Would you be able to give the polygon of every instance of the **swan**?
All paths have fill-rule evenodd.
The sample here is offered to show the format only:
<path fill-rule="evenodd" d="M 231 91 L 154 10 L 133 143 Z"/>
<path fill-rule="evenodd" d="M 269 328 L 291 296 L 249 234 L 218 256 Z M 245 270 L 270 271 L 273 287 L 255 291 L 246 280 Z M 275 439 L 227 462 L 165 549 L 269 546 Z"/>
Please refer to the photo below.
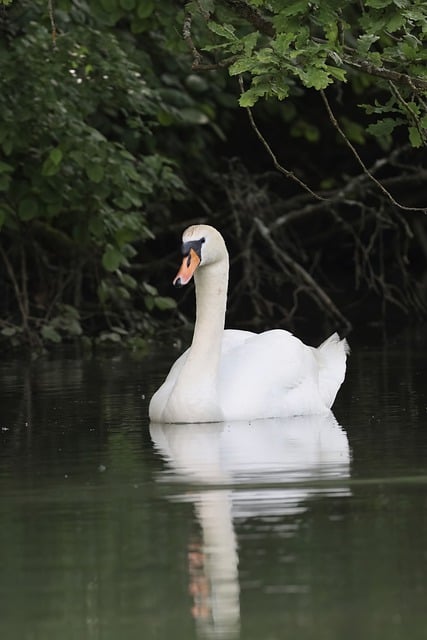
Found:
<path fill-rule="evenodd" d="M 201 224 L 188 227 L 182 235 L 182 264 L 172 284 L 177 287 L 185 286 L 194 276 L 196 295 L 196 318 L 191 346 L 173 364 L 164 382 L 151 398 L 148 416 L 153 423 L 201 423 L 278 418 L 299 415 L 323 414 L 329 411 L 345 376 L 346 358 L 349 351 L 347 342 L 334 333 L 317 348 L 309 347 L 288 331 L 276 329 L 258 333 L 240 330 L 224 330 L 229 268 L 228 252 L 222 235 L 212 226 Z"/>

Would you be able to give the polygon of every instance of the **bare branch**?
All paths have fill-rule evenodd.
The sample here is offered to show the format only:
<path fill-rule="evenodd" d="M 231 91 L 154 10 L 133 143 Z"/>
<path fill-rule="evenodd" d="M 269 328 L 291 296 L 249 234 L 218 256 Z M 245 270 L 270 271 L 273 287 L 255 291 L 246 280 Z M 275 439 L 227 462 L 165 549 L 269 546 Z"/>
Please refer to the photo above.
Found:
<path fill-rule="evenodd" d="M 13 267 L 6 253 L 1 244 L 0 245 L 0 255 L 1 255 L 14 290 L 16 298 L 21 315 L 23 331 L 28 334 L 29 330 L 28 323 L 28 314 L 26 308 L 26 304 L 18 283 L 14 273 Z"/>
<path fill-rule="evenodd" d="M 51 33 L 53 48 L 56 49 L 57 43 L 57 30 L 54 12 L 53 0 L 48 0 L 48 8 L 49 18 L 51 26 Z"/>
<path fill-rule="evenodd" d="M 396 84 L 407 86 L 416 91 L 427 91 L 427 81 L 422 78 L 415 76 L 410 76 L 406 74 L 383 67 L 378 67 L 367 61 L 356 60 L 350 56 L 344 54 L 343 58 L 343 62 L 349 66 L 361 72 L 372 76 L 379 77 L 385 80 L 389 80 Z"/>
<path fill-rule="evenodd" d="M 192 54 L 193 58 L 193 66 L 200 66 L 203 60 L 202 56 L 194 44 L 191 33 L 192 17 L 190 13 L 186 11 L 184 18 L 182 32 L 184 40 L 189 48 Z"/>
<path fill-rule="evenodd" d="M 245 107 L 248 115 L 251 126 L 260 141 L 273 161 L 274 167 L 281 173 L 298 184 L 300 186 L 318 200 L 324 200 L 324 198 L 317 194 L 291 171 L 286 169 L 280 164 L 270 146 L 260 131 L 253 117 L 252 111 L 249 107 Z M 244 93 L 243 79 L 241 75 L 239 77 L 239 84 L 241 93 Z"/>
<path fill-rule="evenodd" d="M 273 24 L 254 7 L 249 5 L 243 0 L 223 0 L 226 4 L 240 16 L 242 17 L 252 24 L 259 32 L 272 37 L 276 36 L 276 32 Z"/>
<path fill-rule="evenodd" d="M 277 261 L 282 265 L 290 269 L 298 277 L 300 281 L 308 286 L 308 294 L 315 299 L 331 316 L 336 318 L 348 332 L 352 327 L 350 321 L 345 317 L 342 314 L 327 294 L 317 283 L 309 273 L 286 252 L 277 245 L 272 238 L 269 230 L 259 218 L 255 218 L 255 222 L 261 235 L 270 247 Z"/>
<path fill-rule="evenodd" d="M 324 103 L 331 122 L 345 143 L 352 152 L 358 163 L 361 167 L 363 171 L 377 186 L 382 192 L 392 203 L 394 205 L 400 209 L 407 211 L 421 211 L 427 214 L 427 208 L 408 207 L 397 202 L 386 188 L 381 183 L 369 170 L 366 166 L 355 148 L 343 131 L 333 113 L 329 103 L 323 90 L 320 93 Z"/>

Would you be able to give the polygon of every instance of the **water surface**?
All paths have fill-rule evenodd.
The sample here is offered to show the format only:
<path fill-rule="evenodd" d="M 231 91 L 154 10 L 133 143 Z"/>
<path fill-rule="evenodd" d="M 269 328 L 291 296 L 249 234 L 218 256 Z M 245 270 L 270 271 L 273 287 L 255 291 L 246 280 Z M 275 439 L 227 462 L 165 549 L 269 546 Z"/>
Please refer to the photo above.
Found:
<path fill-rule="evenodd" d="M 347 378 L 334 407 L 334 417 L 217 425 L 182 425 L 176 428 L 151 426 L 147 422 L 147 401 L 168 367 L 167 357 L 151 356 L 139 361 L 127 355 L 83 356 L 68 352 L 36 360 L 4 359 L 0 364 L 0 559 L 0 635 L 9 639 L 152 639 L 213 637 L 251 639 L 373 639 L 427 638 L 427 395 L 425 350 L 420 343 L 404 340 L 388 346 L 353 349 Z"/>

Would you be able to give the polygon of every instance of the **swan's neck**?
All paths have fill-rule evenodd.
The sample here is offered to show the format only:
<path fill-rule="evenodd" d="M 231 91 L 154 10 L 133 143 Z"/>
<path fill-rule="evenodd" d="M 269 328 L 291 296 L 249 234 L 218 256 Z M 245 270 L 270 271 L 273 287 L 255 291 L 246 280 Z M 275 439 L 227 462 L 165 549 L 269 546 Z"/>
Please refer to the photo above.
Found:
<path fill-rule="evenodd" d="M 164 415 L 165 421 L 178 422 L 201 422 L 222 421 L 223 417 L 218 398 L 218 375 L 225 318 L 228 278 L 228 254 L 223 259 L 213 264 L 204 266 L 195 272 L 196 299 L 196 319 L 192 343 L 187 358 L 169 398 Z"/>
<path fill-rule="evenodd" d="M 205 267 L 195 272 L 196 302 L 196 318 L 192 343 L 189 358 L 190 362 L 195 361 L 202 366 L 204 371 L 216 376 L 220 355 L 225 319 L 228 278 L 228 257 L 219 262 Z"/>

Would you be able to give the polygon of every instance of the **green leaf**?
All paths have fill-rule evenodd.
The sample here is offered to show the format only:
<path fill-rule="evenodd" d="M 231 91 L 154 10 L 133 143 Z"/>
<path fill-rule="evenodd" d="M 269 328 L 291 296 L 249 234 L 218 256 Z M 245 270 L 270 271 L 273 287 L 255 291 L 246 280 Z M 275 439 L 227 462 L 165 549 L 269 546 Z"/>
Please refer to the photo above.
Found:
<path fill-rule="evenodd" d="M 4 209 L 0 208 L 0 229 L 1 229 L 6 219 L 7 213 Z"/>
<path fill-rule="evenodd" d="M 143 287 L 146 292 L 152 296 L 156 296 L 158 292 L 157 288 L 153 286 L 148 283 L 143 283 Z"/>
<path fill-rule="evenodd" d="M 244 46 L 244 51 L 247 56 L 252 54 L 253 50 L 254 49 L 256 45 L 258 40 L 259 34 L 257 31 L 255 31 L 242 38 L 242 42 Z"/>
<path fill-rule="evenodd" d="M 208 28 L 214 33 L 230 41 L 234 42 L 238 40 L 237 36 L 235 34 L 235 29 L 232 25 L 228 24 L 224 24 L 222 25 L 213 21 L 209 21 L 207 24 Z"/>
<path fill-rule="evenodd" d="M 4 173 L 0 175 L 0 191 L 8 191 L 10 187 L 11 181 L 11 176 L 7 174 Z"/>
<path fill-rule="evenodd" d="M 386 7 L 393 3 L 393 0 L 365 0 L 365 5 L 372 8 L 381 9 Z"/>
<path fill-rule="evenodd" d="M 55 175 L 59 170 L 59 164 L 55 164 L 52 160 L 49 155 L 44 162 L 42 166 L 42 175 L 48 177 Z"/>
<path fill-rule="evenodd" d="M 146 306 L 147 310 L 152 311 L 154 307 L 154 298 L 153 298 L 149 296 L 144 296 L 144 302 Z"/>
<path fill-rule="evenodd" d="M 366 140 L 365 135 L 365 127 L 359 123 L 352 120 L 344 116 L 341 119 L 342 126 L 345 133 L 348 138 L 353 142 L 360 144 L 364 144 Z"/>
<path fill-rule="evenodd" d="M 90 232 L 97 238 L 102 238 L 104 235 L 104 224 L 103 219 L 99 216 L 97 217 L 92 217 L 90 218 L 88 227 Z"/>
<path fill-rule="evenodd" d="M 346 76 L 346 72 L 343 68 L 333 67 L 328 65 L 327 68 L 329 74 L 338 80 L 344 82 L 346 82 L 347 78 Z"/>
<path fill-rule="evenodd" d="M 120 265 L 123 259 L 122 253 L 113 246 L 109 244 L 106 249 L 103 255 L 102 260 L 103 265 L 106 270 L 112 272 L 116 270 Z"/>
<path fill-rule="evenodd" d="M 13 172 L 14 169 L 13 166 L 7 163 L 0 161 L 0 173 L 6 173 Z"/>
<path fill-rule="evenodd" d="M 390 135 L 398 124 L 396 120 L 392 118 L 384 118 L 384 119 L 372 124 L 368 126 L 368 131 L 373 134 L 379 136 Z"/>
<path fill-rule="evenodd" d="M 105 11 L 110 12 L 114 12 L 117 8 L 117 4 L 116 0 L 99 0 L 102 7 Z"/>
<path fill-rule="evenodd" d="M 197 125 L 203 125 L 209 123 L 209 119 L 206 114 L 194 108 L 184 108 L 179 111 L 180 116 L 183 122 L 190 124 Z"/>
<path fill-rule="evenodd" d="M 386 29 L 391 33 L 392 33 L 400 29 L 406 22 L 406 18 L 404 14 L 400 11 L 392 14 L 388 19 L 386 23 Z"/>
<path fill-rule="evenodd" d="M 412 46 L 409 42 L 403 42 L 399 44 L 399 49 L 408 60 L 415 60 L 418 54 L 417 47 Z"/>
<path fill-rule="evenodd" d="M 305 73 L 302 75 L 302 79 L 305 86 L 309 88 L 312 87 L 318 90 L 325 89 L 332 81 L 332 80 L 326 71 L 324 71 L 315 67 L 312 67 L 307 69 Z"/>
<path fill-rule="evenodd" d="M 136 239 L 136 234 L 135 230 L 125 227 L 124 227 L 117 230 L 114 235 L 114 239 L 117 244 L 122 250 L 126 244 Z"/>
<path fill-rule="evenodd" d="M 408 126 L 409 138 L 410 142 L 412 146 L 417 148 L 423 146 L 423 141 L 422 137 L 418 128 L 414 126 L 410 126 L 409 128 Z"/>
<path fill-rule="evenodd" d="M 257 102 L 259 98 L 267 94 L 268 88 L 266 85 L 260 83 L 260 84 L 253 86 L 242 94 L 239 99 L 239 103 L 241 107 L 251 107 Z"/>
<path fill-rule="evenodd" d="M 49 158 L 54 165 L 58 166 L 61 162 L 63 157 L 63 153 L 59 147 L 57 147 L 51 151 L 49 155 Z"/>
<path fill-rule="evenodd" d="M 160 310 L 168 310 L 176 308 L 176 302 L 173 298 L 167 297 L 158 296 L 154 298 L 154 303 L 156 307 Z"/>
<path fill-rule="evenodd" d="M 363 34 L 359 36 L 357 41 L 358 49 L 358 53 L 361 55 L 366 55 L 372 45 L 379 39 L 379 35 L 369 34 Z"/>
<path fill-rule="evenodd" d="M 44 339 L 52 342 L 57 343 L 61 342 L 61 335 L 50 325 L 44 325 L 41 331 L 42 336 Z"/>
<path fill-rule="evenodd" d="M 253 64 L 252 59 L 245 57 L 243 57 L 234 62 L 229 68 L 229 72 L 231 76 L 238 75 L 250 70 Z"/>
<path fill-rule="evenodd" d="M 86 167 L 86 173 L 88 177 L 91 181 L 95 183 L 99 183 L 103 180 L 104 176 L 104 171 L 103 167 L 99 164 L 93 164 L 95 165 L 90 165 Z"/>
<path fill-rule="evenodd" d="M 105 304 L 106 301 L 110 295 L 110 288 L 108 284 L 105 280 L 102 280 L 99 285 L 97 289 L 98 298 L 101 304 Z"/>
<path fill-rule="evenodd" d="M 307 9 L 309 4 L 309 0 L 295 0 L 292 2 L 286 2 L 286 6 L 283 6 L 280 11 L 281 15 L 289 17 L 297 15 L 303 13 L 305 13 Z"/>
<path fill-rule="evenodd" d="M 213 12 L 215 8 L 215 0 L 199 0 L 198 3 L 205 13 L 213 13 Z"/>
<path fill-rule="evenodd" d="M 124 10 L 129 11 L 133 10 L 135 7 L 135 0 L 120 0 L 120 5 Z"/>
<path fill-rule="evenodd" d="M 119 272 L 119 277 L 124 286 L 126 286 L 128 289 L 135 290 L 137 286 L 137 281 L 130 275 L 126 273 Z"/>
<path fill-rule="evenodd" d="M 7 156 L 11 155 L 13 148 L 13 142 L 11 138 L 5 138 L 2 143 L 2 147 L 5 154 Z"/>
<path fill-rule="evenodd" d="M 98 337 L 99 342 L 112 342 L 117 343 L 122 341 L 122 337 L 117 333 L 115 332 L 104 332 Z"/>
<path fill-rule="evenodd" d="M 39 206 L 37 201 L 34 198 L 28 197 L 23 199 L 20 203 L 18 207 L 18 215 L 21 220 L 26 221 L 30 220 L 37 217 L 39 210 Z"/>
<path fill-rule="evenodd" d="M 79 151 L 75 150 L 70 152 L 69 156 L 75 161 L 78 166 L 83 168 L 84 167 L 86 162 L 86 158 L 84 154 Z"/>
<path fill-rule="evenodd" d="M 4 336 L 6 337 L 10 337 L 14 336 L 17 332 L 17 328 L 15 327 L 4 327 L 1 331 L 0 333 Z"/>
<path fill-rule="evenodd" d="M 159 123 L 163 126 L 170 126 L 174 121 L 174 119 L 172 115 L 169 111 L 163 110 L 161 110 L 157 112 L 157 119 Z"/>
<path fill-rule="evenodd" d="M 154 9 L 154 1 L 152 0 L 139 0 L 137 11 L 137 16 L 142 19 L 147 18 L 153 13 Z"/>

